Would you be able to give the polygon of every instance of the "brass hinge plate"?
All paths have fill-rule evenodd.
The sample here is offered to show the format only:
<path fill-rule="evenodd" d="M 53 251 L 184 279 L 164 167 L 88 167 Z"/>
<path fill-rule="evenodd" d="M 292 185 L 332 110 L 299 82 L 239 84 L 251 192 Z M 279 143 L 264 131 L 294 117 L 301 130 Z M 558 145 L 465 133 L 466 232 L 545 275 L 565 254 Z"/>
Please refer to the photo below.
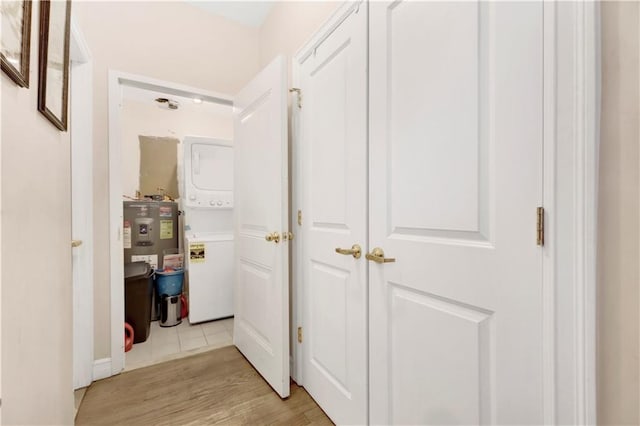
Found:
<path fill-rule="evenodd" d="M 544 246 L 545 231 L 544 216 L 544 208 L 542 207 L 538 207 L 537 210 L 537 245 L 540 246 Z"/>
<path fill-rule="evenodd" d="M 301 226 L 302 226 L 302 211 L 300 210 L 298 210 L 297 219 L 298 225 Z"/>
<path fill-rule="evenodd" d="M 295 92 L 297 95 L 297 104 L 299 109 L 303 108 L 302 107 L 302 94 L 301 89 L 297 88 L 292 88 L 288 90 L 291 93 Z"/>
<path fill-rule="evenodd" d="M 298 327 L 298 331 L 297 329 L 298 335 L 298 342 L 301 343 L 303 342 L 303 332 L 302 327 Z"/>

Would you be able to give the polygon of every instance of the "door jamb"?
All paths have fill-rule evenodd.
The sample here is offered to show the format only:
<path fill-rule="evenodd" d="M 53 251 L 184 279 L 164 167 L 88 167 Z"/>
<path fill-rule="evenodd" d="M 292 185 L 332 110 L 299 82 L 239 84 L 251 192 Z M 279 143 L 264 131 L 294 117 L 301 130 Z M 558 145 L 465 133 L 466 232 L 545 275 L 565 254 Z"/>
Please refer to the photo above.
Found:
<path fill-rule="evenodd" d="M 123 322 L 124 314 L 124 285 L 122 227 L 123 216 L 122 197 L 121 144 L 121 135 L 122 131 L 120 114 L 123 98 L 123 86 L 130 86 L 142 89 L 164 91 L 162 92 L 183 96 L 197 94 L 201 99 L 226 105 L 233 105 L 233 97 L 228 95 L 139 75 L 109 69 L 108 76 L 108 109 L 109 113 L 108 124 L 109 134 L 108 141 L 109 163 L 109 222 L 110 264 L 110 317 L 111 355 L 109 372 L 105 371 L 101 378 L 119 374 L 124 368 L 125 357 L 124 352 Z"/>
<path fill-rule="evenodd" d="M 86 180 L 86 174 L 92 175 L 92 169 L 93 119 L 92 115 L 93 103 L 93 67 L 92 56 L 85 39 L 76 21 L 72 17 L 71 28 L 70 102 L 71 116 L 70 125 L 72 160 L 71 164 L 73 187 L 78 183 L 78 168 L 84 168 L 85 172 L 80 179 Z M 79 250 L 84 250 L 84 265 L 74 265 L 84 270 L 88 278 L 88 282 L 75 282 L 77 271 L 73 270 L 73 311 L 74 315 L 73 324 L 73 375 L 74 389 L 87 386 L 93 381 L 94 336 L 93 267 L 93 191 L 92 178 L 88 182 L 79 183 L 86 186 L 88 199 L 72 200 L 73 204 L 80 203 L 86 216 L 83 220 L 86 221 L 87 234 L 72 237 L 83 239 L 83 245 Z M 78 143 L 86 144 L 80 158 L 75 158 Z"/>
<path fill-rule="evenodd" d="M 543 325 L 544 397 L 544 424 L 560 424 L 567 423 L 596 424 L 596 376 L 595 372 L 596 330 L 596 269 L 597 175 L 599 128 L 598 124 L 600 92 L 599 23 L 599 4 L 587 1 L 571 2 L 548 2 L 543 5 L 544 33 L 544 102 L 543 165 L 544 187 L 543 204 L 545 208 L 547 240 L 543 253 L 543 297 L 545 321 Z M 293 83 L 299 88 L 301 63 L 326 36 L 341 22 L 341 17 L 354 2 L 345 2 L 293 58 Z M 296 164 L 300 164 L 299 133 L 301 125 L 297 114 L 293 114 L 294 175 L 292 213 L 295 218 L 302 199 L 302 175 Z M 304 326 L 301 309 L 303 305 L 303 275 L 298 260 L 294 260 L 292 341 L 297 342 L 297 326 Z M 304 344 L 297 343 L 293 352 L 294 358 L 292 374 L 299 385 L 303 385 L 302 354 Z M 293 255 L 297 259 L 302 259 L 302 242 L 305 236 L 299 227 Z M 573 197 L 571 203 L 559 203 L 567 194 Z M 566 282 L 571 287 L 570 291 L 563 291 Z"/>
<path fill-rule="evenodd" d="M 583 1 L 566 3 L 558 1 L 544 3 L 544 202 L 548 240 L 543 251 L 543 295 L 546 308 L 543 332 L 545 337 L 543 386 L 550 391 L 545 393 L 545 424 L 596 424 L 596 267 L 597 195 L 600 83 L 599 31 L 600 11 L 598 2 Z"/>
<path fill-rule="evenodd" d="M 291 118 L 291 130 L 290 137 L 291 143 L 290 154 L 290 172 L 291 176 L 290 183 L 291 190 L 290 219 L 292 231 L 295 236 L 294 240 L 290 240 L 291 248 L 291 284 L 290 298 L 291 302 L 290 339 L 290 351 L 291 357 L 290 376 L 299 386 L 303 386 L 302 361 L 302 346 L 299 341 L 298 328 L 302 326 L 303 313 L 302 308 L 303 295 L 301 259 L 303 259 L 303 229 L 298 218 L 298 212 L 302 205 L 301 187 L 303 173 L 300 169 L 301 147 L 299 143 L 300 137 L 300 115 L 298 101 L 303 95 L 299 91 L 294 98 L 290 98 Z M 292 84 L 294 88 L 300 88 L 300 67 L 295 57 L 292 61 Z"/>

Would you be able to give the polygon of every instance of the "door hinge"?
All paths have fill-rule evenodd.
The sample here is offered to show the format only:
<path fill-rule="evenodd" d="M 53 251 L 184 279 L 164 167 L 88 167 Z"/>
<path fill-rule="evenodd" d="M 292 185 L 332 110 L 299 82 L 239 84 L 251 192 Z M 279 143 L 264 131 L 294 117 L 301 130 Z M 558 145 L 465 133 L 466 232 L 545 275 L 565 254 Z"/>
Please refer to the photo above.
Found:
<path fill-rule="evenodd" d="M 540 246 L 544 246 L 545 229 L 544 218 L 544 208 L 542 207 L 538 207 L 537 210 L 537 245 Z"/>
<path fill-rule="evenodd" d="M 302 211 L 300 210 L 298 210 L 297 219 L 298 225 L 301 226 L 302 226 Z"/>
<path fill-rule="evenodd" d="M 297 88 L 293 88 L 289 89 L 290 94 L 291 93 L 295 92 L 297 95 L 297 100 L 298 108 L 302 109 L 302 94 L 301 89 Z"/>
<path fill-rule="evenodd" d="M 303 332 L 302 327 L 298 327 L 297 331 L 298 335 L 298 342 L 301 343 L 303 342 Z"/>

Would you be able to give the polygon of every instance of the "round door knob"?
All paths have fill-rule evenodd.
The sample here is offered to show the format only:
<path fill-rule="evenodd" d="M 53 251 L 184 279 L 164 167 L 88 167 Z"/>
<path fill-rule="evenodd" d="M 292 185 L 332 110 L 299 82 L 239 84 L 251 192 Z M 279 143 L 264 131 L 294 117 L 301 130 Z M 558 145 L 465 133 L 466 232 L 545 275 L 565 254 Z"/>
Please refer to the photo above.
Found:
<path fill-rule="evenodd" d="M 274 233 L 270 233 L 265 236 L 265 240 L 271 242 L 279 243 L 280 239 L 280 234 L 276 232 L 272 232 Z"/>

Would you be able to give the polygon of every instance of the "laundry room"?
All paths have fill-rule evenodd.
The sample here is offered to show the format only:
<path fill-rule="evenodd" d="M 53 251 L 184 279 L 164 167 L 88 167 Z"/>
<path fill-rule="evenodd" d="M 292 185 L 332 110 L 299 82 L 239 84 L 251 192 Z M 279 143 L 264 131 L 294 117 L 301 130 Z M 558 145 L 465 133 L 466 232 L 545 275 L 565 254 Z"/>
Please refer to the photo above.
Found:
<path fill-rule="evenodd" d="M 233 329 L 233 223 L 232 219 L 233 209 L 233 122 L 231 106 L 220 103 L 205 94 L 160 87 L 140 87 L 134 83 L 123 86 L 120 113 L 124 296 L 125 369 L 130 370 L 231 344 Z"/>

